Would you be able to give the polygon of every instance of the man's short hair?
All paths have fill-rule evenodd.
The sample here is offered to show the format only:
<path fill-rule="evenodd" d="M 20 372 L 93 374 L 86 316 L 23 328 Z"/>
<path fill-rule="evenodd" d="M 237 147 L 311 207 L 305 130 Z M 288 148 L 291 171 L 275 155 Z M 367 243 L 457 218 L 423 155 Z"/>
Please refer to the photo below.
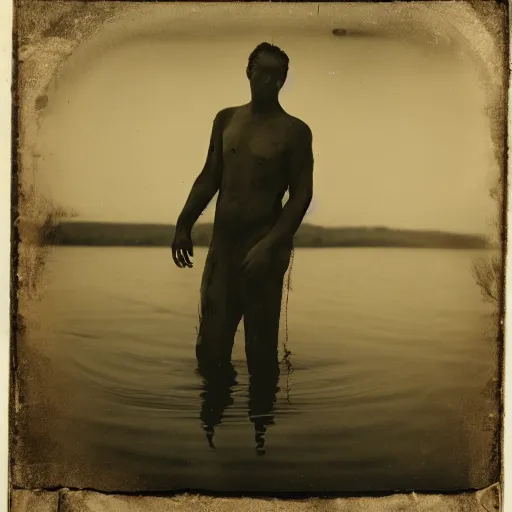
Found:
<path fill-rule="evenodd" d="M 248 60 L 248 70 L 251 71 L 255 61 L 258 56 L 262 53 L 268 53 L 273 55 L 277 57 L 282 60 L 284 69 L 285 77 L 286 78 L 288 72 L 289 64 L 289 58 L 287 54 L 281 49 L 277 46 L 267 42 L 263 42 L 256 47 L 251 53 Z"/>

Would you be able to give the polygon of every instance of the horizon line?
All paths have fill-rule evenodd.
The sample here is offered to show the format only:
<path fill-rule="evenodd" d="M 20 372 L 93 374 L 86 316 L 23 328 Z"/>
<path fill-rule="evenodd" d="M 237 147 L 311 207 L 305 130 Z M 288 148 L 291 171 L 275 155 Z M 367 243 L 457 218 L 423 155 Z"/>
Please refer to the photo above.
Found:
<path fill-rule="evenodd" d="M 360 225 L 325 225 L 308 222 L 302 222 L 299 228 L 305 225 L 322 229 L 366 229 L 413 232 L 424 232 L 474 236 L 489 238 L 492 236 L 490 233 L 462 231 L 448 230 L 444 230 L 441 228 L 416 228 L 394 227 L 383 225 L 372 224 Z M 90 220 L 69 218 L 56 221 L 55 225 L 68 223 L 73 224 L 98 224 L 148 226 L 160 226 L 175 227 L 177 223 L 157 221 L 128 221 L 106 220 Z M 215 221 L 197 221 L 194 226 L 201 225 L 213 225 Z"/>

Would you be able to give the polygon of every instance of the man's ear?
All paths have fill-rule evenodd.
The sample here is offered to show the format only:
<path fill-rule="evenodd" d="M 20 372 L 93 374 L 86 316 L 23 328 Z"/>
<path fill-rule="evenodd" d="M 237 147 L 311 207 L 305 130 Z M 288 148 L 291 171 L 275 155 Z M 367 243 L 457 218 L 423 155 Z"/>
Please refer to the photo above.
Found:
<path fill-rule="evenodd" d="M 250 80 L 251 76 L 251 74 L 249 66 L 247 66 L 246 71 L 246 75 L 249 80 Z"/>

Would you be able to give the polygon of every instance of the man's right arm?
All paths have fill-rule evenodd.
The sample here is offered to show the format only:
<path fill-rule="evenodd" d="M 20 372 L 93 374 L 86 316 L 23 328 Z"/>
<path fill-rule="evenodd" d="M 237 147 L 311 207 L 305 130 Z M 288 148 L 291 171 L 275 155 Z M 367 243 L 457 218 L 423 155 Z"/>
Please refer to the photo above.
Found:
<path fill-rule="evenodd" d="M 177 230 L 183 230 L 190 234 L 193 226 L 197 220 L 219 189 L 222 175 L 222 138 L 224 111 L 220 111 L 216 116 L 213 123 L 207 157 L 202 170 L 196 179 L 189 194 L 184 207 L 177 221 Z"/>

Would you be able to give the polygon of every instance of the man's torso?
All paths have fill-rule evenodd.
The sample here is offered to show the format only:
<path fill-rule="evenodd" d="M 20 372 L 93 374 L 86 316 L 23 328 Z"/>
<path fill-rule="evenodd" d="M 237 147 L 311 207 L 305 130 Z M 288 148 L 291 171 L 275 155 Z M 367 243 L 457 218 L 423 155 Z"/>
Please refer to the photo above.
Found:
<path fill-rule="evenodd" d="M 284 112 L 280 112 L 269 116 L 251 114 L 247 106 L 228 108 L 222 134 L 222 179 L 216 208 L 215 225 L 215 233 L 233 235 L 239 242 L 243 237 L 250 245 L 265 236 L 275 223 L 282 211 L 282 199 L 288 187 L 290 170 L 288 157 L 293 137 L 293 130 L 296 119 Z"/>

